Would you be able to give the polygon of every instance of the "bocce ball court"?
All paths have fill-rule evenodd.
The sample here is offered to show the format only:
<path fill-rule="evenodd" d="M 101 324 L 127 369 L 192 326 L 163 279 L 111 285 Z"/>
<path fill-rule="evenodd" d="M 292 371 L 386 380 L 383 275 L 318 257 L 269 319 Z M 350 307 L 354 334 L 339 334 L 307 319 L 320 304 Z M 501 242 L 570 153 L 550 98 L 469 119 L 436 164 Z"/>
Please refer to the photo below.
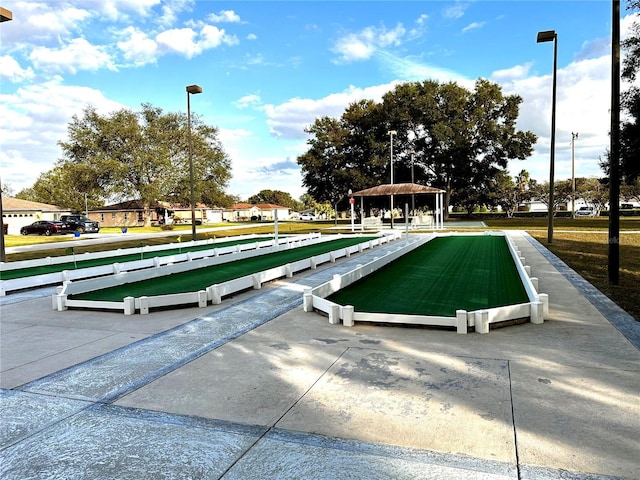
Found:
<path fill-rule="evenodd" d="M 70 295 L 69 299 L 80 300 L 105 301 L 117 302 L 121 301 L 126 297 L 156 296 L 199 291 L 211 285 L 217 284 L 301 260 L 372 240 L 377 237 L 360 236 L 340 238 L 325 242 L 294 248 L 280 252 L 261 255 L 246 259 L 233 261 L 218 265 L 163 276 L 150 279 L 82 293 Z"/>
<path fill-rule="evenodd" d="M 342 305 L 352 305 L 356 311 L 395 314 L 443 316 L 455 316 L 458 309 L 471 311 L 530 302 L 504 236 L 484 235 L 467 236 L 448 236 L 436 238 L 353 284 L 332 294 L 327 300 Z"/>

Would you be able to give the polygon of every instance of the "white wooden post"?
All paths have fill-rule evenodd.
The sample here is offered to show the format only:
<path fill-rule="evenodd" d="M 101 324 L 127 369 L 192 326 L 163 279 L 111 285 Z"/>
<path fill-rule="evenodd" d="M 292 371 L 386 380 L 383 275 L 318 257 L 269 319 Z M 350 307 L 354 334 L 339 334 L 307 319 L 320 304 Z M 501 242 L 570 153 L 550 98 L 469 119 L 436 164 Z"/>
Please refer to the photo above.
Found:
<path fill-rule="evenodd" d="M 467 334 L 468 329 L 467 320 L 467 310 L 456 310 L 456 318 L 457 334 Z"/>
<path fill-rule="evenodd" d="M 135 312 L 135 298 L 130 296 L 131 297 L 125 297 L 124 300 L 124 314 L 127 315 L 133 315 Z"/>
<path fill-rule="evenodd" d="M 343 318 L 343 325 L 346 326 L 350 327 L 354 326 L 354 306 L 350 305 L 347 305 L 342 308 Z"/>
<path fill-rule="evenodd" d="M 474 313 L 475 319 L 475 331 L 481 334 L 485 334 L 489 333 L 489 312 L 486 310 L 479 310 Z"/>
<path fill-rule="evenodd" d="M 330 306 L 329 311 L 329 323 L 332 324 L 339 324 L 340 320 L 340 306 L 335 304 L 334 304 Z"/>

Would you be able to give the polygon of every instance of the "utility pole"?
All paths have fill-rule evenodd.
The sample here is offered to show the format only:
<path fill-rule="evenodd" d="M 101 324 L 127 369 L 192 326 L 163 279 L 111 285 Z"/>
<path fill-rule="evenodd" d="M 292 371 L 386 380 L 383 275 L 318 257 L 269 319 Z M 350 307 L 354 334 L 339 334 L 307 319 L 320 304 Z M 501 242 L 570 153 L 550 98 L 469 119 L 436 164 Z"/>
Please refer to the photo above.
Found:
<path fill-rule="evenodd" d="M 611 285 L 619 285 L 619 211 L 620 175 L 619 166 L 620 144 L 620 0 L 612 0 L 612 55 L 611 78 L 611 111 L 609 175 L 609 222 L 608 245 L 608 280 Z"/>
<path fill-rule="evenodd" d="M 577 139 L 579 134 L 572 132 L 571 150 L 572 172 L 572 219 L 575 219 L 575 199 L 576 192 L 575 169 L 575 139 Z"/>
<path fill-rule="evenodd" d="M 0 223 L 2 223 L 0 230 L 0 262 L 6 262 L 5 246 L 4 231 L 4 218 L 2 206 L 1 182 L 0 183 Z M 0 22 L 12 21 L 12 12 L 0 6 Z"/>

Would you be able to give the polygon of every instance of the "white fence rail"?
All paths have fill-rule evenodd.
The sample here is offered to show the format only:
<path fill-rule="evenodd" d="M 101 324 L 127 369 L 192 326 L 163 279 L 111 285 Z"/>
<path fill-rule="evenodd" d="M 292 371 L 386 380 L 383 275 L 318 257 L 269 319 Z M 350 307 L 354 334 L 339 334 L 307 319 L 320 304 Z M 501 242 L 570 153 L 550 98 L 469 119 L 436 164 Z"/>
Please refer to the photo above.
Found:
<path fill-rule="evenodd" d="M 394 232 L 381 235 L 374 240 L 364 241 L 360 244 L 294 262 L 211 286 L 197 292 L 193 292 L 155 296 L 127 297 L 121 302 L 110 302 L 70 299 L 70 295 L 88 292 L 139 281 L 207 267 L 241 259 L 248 259 L 256 256 L 317 243 L 332 241 L 337 236 L 314 236 L 307 239 L 282 245 L 241 252 L 229 257 L 215 257 L 173 265 L 161 266 L 143 271 L 124 272 L 111 276 L 84 280 L 76 282 L 66 281 L 52 297 L 52 308 L 61 311 L 71 308 L 87 308 L 123 311 L 127 316 L 138 311 L 142 314 L 148 313 L 151 308 L 180 305 L 197 305 L 204 308 L 208 303 L 219 304 L 225 296 L 251 288 L 260 289 L 262 284 L 283 277 L 290 277 L 300 271 L 315 268 L 322 263 L 333 262 L 338 259 L 400 238 L 401 234 Z"/>
<path fill-rule="evenodd" d="M 473 327 L 477 333 L 489 333 L 489 324 L 529 318 L 533 324 L 541 324 L 548 315 L 548 295 L 537 293 L 537 278 L 529 276 L 530 267 L 524 265 L 524 258 L 509 237 L 503 232 L 467 233 L 462 235 L 495 235 L 504 236 L 529 301 L 525 303 L 472 311 L 456 310 L 456 317 L 360 312 L 355 312 L 353 305 L 339 305 L 325 298 L 370 274 L 403 255 L 421 246 L 437 237 L 451 236 L 451 232 L 430 234 L 421 241 L 407 242 L 398 249 L 342 275 L 335 275 L 333 279 L 305 292 L 303 296 L 303 306 L 305 313 L 316 310 L 327 314 L 330 324 L 339 324 L 341 320 L 344 326 L 353 326 L 355 322 L 392 323 L 450 327 L 455 327 L 458 333 L 467 333 L 469 327 Z"/>
<path fill-rule="evenodd" d="M 114 263 L 107 265 L 81 268 L 12 279 L 0 280 L 0 297 L 10 292 L 60 283 L 117 274 L 129 271 L 141 270 L 217 256 L 270 247 L 274 245 L 275 240 L 256 235 L 231 237 L 215 240 L 192 241 L 181 244 L 173 244 L 124 249 L 107 252 L 86 253 L 74 256 L 76 262 L 107 258 L 116 258 L 131 254 L 140 255 L 180 248 L 188 248 L 196 246 L 211 246 L 206 249 L 119 263 Z M 2 272 L 47 265 L 59 265 L 67 263 L 75 263 L 73 254 L 66 256 L 6 263 L 0 263 L 0 277 Z M 302 236 L 289 236 L 279 237 L 278 241 L 279 245 L 290 245 L 306 239 L 320 237 L 320 233 L 313 233 Z M 221 243 L 233 242 L 247 239 L 247 237 L 255 237 L 255 242 L 241 243 L 225 246 L 215 246 Z"/>

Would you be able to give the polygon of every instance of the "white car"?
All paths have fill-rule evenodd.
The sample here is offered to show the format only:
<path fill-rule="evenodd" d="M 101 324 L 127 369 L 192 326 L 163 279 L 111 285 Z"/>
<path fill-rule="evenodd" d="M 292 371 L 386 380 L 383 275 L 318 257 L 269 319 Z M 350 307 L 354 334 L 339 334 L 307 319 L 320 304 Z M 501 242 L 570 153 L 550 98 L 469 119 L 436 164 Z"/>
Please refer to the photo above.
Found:
<path fill-rule="evenodd" d="M 313 214 L 309 213 L 302 213 L 299 218 L 300 220 L 307 221 L 311 221 L 315 220 L 315 216 Z"/>
<path fill-rule="evenodd" d="M 576 217 L 594 217 L 596 216 L 598 212 L 597 211 L 594 207 L 584 206 L 578 209 L 575 213 Z"/>

